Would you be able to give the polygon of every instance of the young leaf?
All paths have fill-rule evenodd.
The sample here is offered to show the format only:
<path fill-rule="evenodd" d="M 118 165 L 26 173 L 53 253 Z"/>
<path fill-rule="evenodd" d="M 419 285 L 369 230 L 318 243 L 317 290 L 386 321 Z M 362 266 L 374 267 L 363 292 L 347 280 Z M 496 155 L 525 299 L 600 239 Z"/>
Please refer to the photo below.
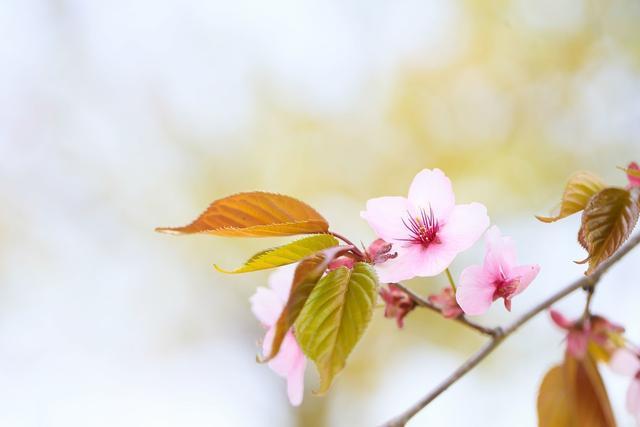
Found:
<path fill-rule="evenodd" d="M 545 376 L 539 389 L 537 401 L 538 427 L 568 427 L 572 426 L 571 404 L 567 392 L 565 385 L 564 371 L 562 366 L 558 365 L 549 370 Z"/>
<path fill-rule="evenodd" d="M 640 208 L 638 201 L 630 191 L 619 188 L 607 188 L 594 195 L 583 212 L 581 229 L 579 235 L 586 246 L 589 256 L 579 263 L 589 262 L 589 267 L 585 274 L 591 274 L 595 268 L 608 258 L 621 246 L 631 233 L 638 219 Z"/>
<path fill-rule="evenodd" d="M 362 335 L 371 318 L 376 299 L 377 275 L 369 264 L 357 262 L 352 269 L 341 267 L 330 272 L 320 280 L 311 293 L 295 324 L 296 337 L 304 352 L 315 363 L 320 375 L 321 384 L 317 393 L 321 394 L 327 391 L 335 375 L 343 369 L 348 356 Z"/>
<path fill-rule="evenodd" d="M 594 360 L 588 355 L 580 359 L 567 355 L 564 362 L 564 374 L 566 382 L 567 391 L 572 404 L 572 419 L 576 427 L 615 427 L 616 423 L 606 389 Z"/>
<path fill-rule="evenodd" d="M 301 261 L 296 269 L 288 299 L 275 325 L 275 330 L 270 352 L 266 357 L 265 361 L 268 361 L 277 355 L 288 330 L 292 327 L 317 283 L 320 278 L 326 270 L 330 262 L 338 256 L 341 252 L 345 251 L 345 247 L 334 247 L 322 251 Z"/>
<path fill-rule="evenodd" d="M 615 421 L 607 393 L 597 368 L 596 364 L 590 356 L 578 359 L 566 353 L 564 364 L 552 368 L 545 376 L 540 388 L 537 401 L 538 423 L 539 427 L 615 427 Z"/>
<path fill-rule="evenodd" d="M 336 246 L 339 244 L 338 240 L 331 235 L 323 234 L 319 234 L 300 239 L 279 247 L 268 249 L 258 253 L 245 262 L 243 266 L 234 270 L 225 270 L 215 265 L 214 266 L 219 272 L 230 274 L 235 274 L 255 271 L 273 268 L 293 263 L 324 249 Z"/>
<path fill-rule="evenodd" d="M 329 227 L 328 223 L 321 215 L 308 205 L 294 198 L 283 195 L 264 192 L 250 192 L 236 194 L 213 202 L 197 219 L 190 224 L 182 227 L 159 227 L 155 231 L 178 234 L 206 233 L 220 236 L 243 237 L 257 237 L 282 236 L 304 234 L 326 233 Z"/>
<path fill-rule="evenodd" d="M 543 222 L 551 223 L 571 215 L 584 209 L 591 197 L 599 191 L 603 189 L 606 185 L 597 176 L 589 172 L 582 171 L 574 173 L 569 179 L 566 185 L 562 198 L 559 212 L 556 216 L 550 217 L 536 216 L 537 219 Z"/>

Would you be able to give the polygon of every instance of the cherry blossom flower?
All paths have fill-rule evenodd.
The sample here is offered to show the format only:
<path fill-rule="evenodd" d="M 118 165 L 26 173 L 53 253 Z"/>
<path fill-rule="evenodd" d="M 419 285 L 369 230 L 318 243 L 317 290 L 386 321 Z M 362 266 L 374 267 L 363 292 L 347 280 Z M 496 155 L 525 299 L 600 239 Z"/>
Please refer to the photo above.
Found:
<path fill-rule="evenodd" d="M 459 253 L 469 248 L 477 241 L 489 224 L 489 220 L 485 206 L 478 203 L 456 205 L 451 182 L 440 169 L 431 170 L 425 169 L 417 174 L 410 187 L 408 197 L 382 197 L 369 200 L 361 215 L 375 231 L 378 237 L 392 244 L 392 249 L 398 256 L 375 266 L 380 279 L 384 283 L 398 282 L 418 276 L 425 277 L 438 275 L 444 271 Z"/>
<path fill-rule="evenodd" d="M 640 362 L 639 355 L 625 348 L 623 348 L 616 351 L 613 355 L 610 361 L 610 366 L 613 371 L 622 375 L 631 377 L 632 379 L 627 391 L 626 400 L 626 405 L 627 411 L 636 417 L 636 423 L 640 426 Z"/>
<path fill-rule="evenodd" d="M 268 282 L 269 288 L 259 287 L 256 292 L 250 299 L 252 311 L 261 323 L 268 329 L 263 341 L 263 354 L 269 354 L 275 332 L 275 325 L 287 301 L 295 270 L 296 264 L 279 268 L 270 275 Z M 288 398 L 292 405 L 297 406 L 302 402 L 304 387 L 304 374 L 306 363 L 306 359 L 292 331 L 288 330 L 277 355 L 268 362 L 269 367 L 279 375 L 286 378 Z"/>
<path fill-rule="evenodd" d="M 406 292 L 394 284 L 390 284 L 386 287 L 382 287 L 380 290 L 380 295 L 385 303 L 385 311 L 384 316 L 387 318 L 395 318 L 397 323 L 398 328 L 403 328 L 404 324 L 404 317 L 416 307 L 416 304 Z"/>
<path fill-rule="evenodd" d="M 428 299 L 433 304 L 440 310 L 442 315 L 446 318 L 456 318 L 463 314 L 463 310 L 459 305 L 456 299 L 453 289 L 449 288 L 444 288 L 441 293 L 437 294 L 430 295 Z"/>
<path fill-rule="evenodd" d="M 487 311 L 493 301 L 503 297 L 506 309 L 511 311 L 511 301 L 514 296 L 524 291 L 538 274 L 540 267 L 536 265 L 517 265 L 515 245 L 510 237 L 503 237 L 497 227 L 493 226 L 486 232 L 486 251 L 483 265 L 474 265 L 466 268 L 461 274 L 458 288 L 456 293 L 457 301 L 466 314 L 473 315 L 479 315 Z"/>
<path fill-rule="evenodd" d="M 574 357 L 579 358 L 583 358 L 589 349 L 589 344 L 595 345 L 591 350 L 596 353 L 593 355 L 606 360 L 620 347 L 623 341 L 620 336 L 624 331 L 623 327 L 612 322 L 601 316 L 593 315 L 584 320 L 580 318 L 574 321 L 570 321 L 563 315 L 557 311 L 552 309 L 550 315 L 555 324 L 561 328 L 567 331 L 567 351 Z"/>

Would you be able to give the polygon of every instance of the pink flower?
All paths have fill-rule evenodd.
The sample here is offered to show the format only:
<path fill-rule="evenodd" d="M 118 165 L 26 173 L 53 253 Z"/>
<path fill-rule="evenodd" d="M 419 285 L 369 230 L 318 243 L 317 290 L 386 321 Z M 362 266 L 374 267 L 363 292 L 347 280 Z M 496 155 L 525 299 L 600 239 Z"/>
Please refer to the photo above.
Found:
<path fill-rule="evenodd" d="M 416 276 L 426 277 L 438 275 L 449 266 L 457 254 L 471 247 L 489 225 L 489 219 L 484 205 L 477 203 L 456 205 L 451 183 L 440 169 L 431 170 L 425 169 L 416 175 L 409 189 L 408 198 L 400 197 L 384 197 L 368 200 L 365 211 L 361 212 L 361 217 L 366 220 L 380 238 L 392 244 L 398 256 L 376 266 L 380 281 L 388 283 L 411 279 Z"/>
<path fill-rule="evenodd" d="M 393 284 L 390 284 L 386 287 L 382 287 L 380 290 L 380 295 L 385 303 L 385 311 L 384 316 L 387 318 L 395 318 L 397 323 L 398 328 L 403 328 L 404 324 L 404 317 L 415 308 L 416 304 L 407 293 L 400 288 Z"/>
<path fill-rule="evenodd" d="M 269 288 L 259 287 L 256 292 L 250 299 L 252 310 L 254 314 L 268 330 L 263 341 L 263 354 L 269 354 L 275 331 L 275 325 L 287 301 L 295 270 L 296 264 L 280 268 L 272 273 L 269 278 Z M 306 359 L 291 329 L 286 335 L 283 341 L 279 353 L 267 363 L 271 369 L 287 380 L 287 391 L 289 399 L 292 405 L 297 406 L 302 402 L 304 387 L 304 372 L 306 364 Z"/>
<path fill-rule="evenodd" d="M 456 293 L 457 301 L 466 314 L 473 315 L 478 315 L 487 311 L 493 301 L 503 297 L 506 309 L 510 311 L 512 298 L 525 290 L 538 273 L 540 268 L 538 265 L 517 265 L 515 245 L 510 237 L 503 237 L 497 227 L 493 226 L 486 232 L 486 251 L 483 266 L 475 265 L 468 267 L 461 273 L 459 286 Z"/>
<path fill-rule="evenodd" d="M 581 318 L 574 321 L 570 321 L 563 315 L 556 310 L 550 309 L 550 315 L 554 323 L 561 328 L 567 331 L 567 351 L 574 357 L 579 358 L 583 358 L 588 351 L 590 342 L 597 346 L 591 350 L 595 351 L 597 347 L 598 354 L 591 353 L 595 356 L 602 355 L 602 359 L 606 359 L 618 349 L 619 345 L 622 340 L 619 338 L 624 331 L 623 327 L 613 323 L 601 316 L 593 315 L 585 320 Z"/>
<path fill-rule="evenodd" d="M 610 361 L 610 366 L 613 371 L 632 378 L 631 382 L 627 391 L 626 400 L 626 405 L 627 411 L 634 415 L 636 419 L 636 423 L 640 426 L 640 364 L 639 355 L 629 350 L 625 348 L 616 351 L 613 355 Z"/>
<path fill-rule="evenodd" d="M 640 177 L 635 176 L 630 174 L 631 173 L 627 173 L 627 177 L 629 182 L 628 187 L 629 188 L 636 187 L 640 187 Z M 627 169 L 635 171 L 640 172 L 640 167 L 636 162 L 632 162 L 628 165 Z"/>
<path fill-rule="evenodd" d="M 456 300 L 456 296 L 451 288 L 444 288 L 441 293 L 437 294 L 430 295 L 428 299 L 433 304 L 441 311 L 442 315 L 446 318 L 456 318 L 463 314 L 463 310 L 459 305 Z"/>

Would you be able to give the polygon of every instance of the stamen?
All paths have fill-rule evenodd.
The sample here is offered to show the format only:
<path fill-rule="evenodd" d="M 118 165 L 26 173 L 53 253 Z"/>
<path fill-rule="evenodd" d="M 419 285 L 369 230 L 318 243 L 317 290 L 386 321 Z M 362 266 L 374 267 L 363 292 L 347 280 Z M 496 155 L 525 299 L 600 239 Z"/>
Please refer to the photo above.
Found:
<path fill-rule="evenodd" d="M 439 224 L 433 213 L 432 209 L 430 206 L 428 215 L 425 209 L 420 209 L 420 213 L 419 216 L 413 217 L 409 211 L 407 211 L 408 217 L 406 221 L 402 218 L 402 222 L 409 231 L 410 238 L 396 239 L 414 244 L 419 244 L 425 247 L 425 248 L 432 244 L 438 244 L 440 241 L 437 235 L 439 231 Z"/>

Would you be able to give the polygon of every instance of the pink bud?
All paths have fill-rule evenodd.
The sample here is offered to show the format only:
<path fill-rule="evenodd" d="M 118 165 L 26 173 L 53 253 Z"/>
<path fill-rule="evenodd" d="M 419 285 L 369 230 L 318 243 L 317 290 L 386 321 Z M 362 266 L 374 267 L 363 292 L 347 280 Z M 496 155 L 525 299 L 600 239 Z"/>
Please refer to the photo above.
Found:
<path fill-rule="evenodd" d="M 415 308 L 416 304 L 407 293 L 400 288 L 393 284 L 390 284 L 386 287 L 381 288 L 380 293 L 381 297 L 385 303 L 385 311 L 384 316 L 387 318 L 395 318 L 399 329 L 404 327 L 404 317 Z"/>
<path fill-rule="evenodd" d="M 392 248 L 392 244 L 387 242 L 382 239 L 376 239 L 371 243 L 366 252 L 369 259 L 375 264 L 380 264 L 384 262 L 397 256 L 397 252 L 390 253 Z"/>
<path fill-rule="evenodd" d="M 633 175 L 628 172 L 627 171 L 627 176 L 629 183 L 628 187 L 630 188 L 635 187 L 640 187 L 640 177 L 636 176 Z M 627 169 L 635 171 L 640 172 L 640 166 L 635 162 L 631 162 L 627 167 Z"/>
<path fill-rule="evenodd" d="M 444 288 L 441 293 L 437 294 L 430 295 L 428 299 L 433 304 L 440 310 L 442 315 L 446 318 L 457 318 L 464 312 L 457 302 L 455 294 L 451 288 Z"/>

